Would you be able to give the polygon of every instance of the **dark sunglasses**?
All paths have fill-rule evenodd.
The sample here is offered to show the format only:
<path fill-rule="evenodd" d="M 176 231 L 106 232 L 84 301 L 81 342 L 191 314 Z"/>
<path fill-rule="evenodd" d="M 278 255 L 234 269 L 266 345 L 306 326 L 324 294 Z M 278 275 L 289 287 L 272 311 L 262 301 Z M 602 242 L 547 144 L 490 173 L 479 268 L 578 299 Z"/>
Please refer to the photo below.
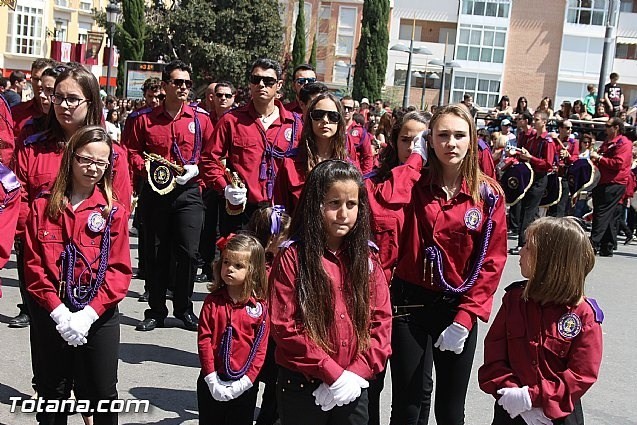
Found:
<path fill-rule="evenodd" d="M 608 128 L 615 127 L 615 125 L 613 124 L 606 124 L 607 129 Z"/>
<path fill-rule="evenodd" d="M 354 106 L 348 106 L 342 105 L 343 109 L 345 112 L 349 112 L 354 110 Z"/>
<path fill-rule="evenodd" d="M 254 85 L 259 85 L 263 80 L 263 83 L 266 87 L 270 87 L 274 86 L 277 82 L 279 80 L 275 79 L 277 78 L 264 76 L 255 75 L 251 75 L 249 79 L 250 83 Z"/>
<path fill-rule="evenodd" d="M 171 79 L 167 81 L 177 87 L 181 87 L 184 85 L 189 89 L 192 87 L 193 83 L 191 80 L 181 79 Z"/>
<path fill-rule="evenodd" d="M 227 99 L 231 99 L 234 95 L 230 93 L 215 93 L 216 97 L 220 99 L 224 97 Z"/>
<path fill-rule="evenodd" d="M 295 80 L 297 84 L 304 85 L 311 83 L 315 83 L 317 79 L 315 78 L 299 78 Z"/>
<path fill-rule="evenodd" d="M 310 112 L 310 118 L 314 121 L 319 121 L 323 120 L 326 115 L 327 115 L 329 122 L 333 123 L 337 123 L 340 121 L 341 117 L 340 113 L 336 111 L 329 111 L 318 109 L 316 109 Z"/>
<path fill-rule="evenodd" d="M 161 101 L 165 100 L 166 96 L 165 94 L 159 94 L 158 96 L 157 94 L 157 98 L 160 102 Z"/>

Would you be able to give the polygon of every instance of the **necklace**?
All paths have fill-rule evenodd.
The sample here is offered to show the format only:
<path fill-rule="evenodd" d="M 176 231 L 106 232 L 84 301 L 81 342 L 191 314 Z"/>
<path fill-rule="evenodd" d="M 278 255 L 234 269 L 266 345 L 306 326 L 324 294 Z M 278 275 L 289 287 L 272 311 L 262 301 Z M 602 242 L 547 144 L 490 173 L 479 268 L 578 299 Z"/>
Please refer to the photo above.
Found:
<path fill-rule="evenodd" d="M 460 176 L 453 181 L 453 183 L 449 184 L 444 183 L 444 179 L 443 182 L 442 189 L 447 195 L 447 199 L 449 199 L 453 198 L 458 191 L 459 190 L 459 186 L 458 182 L 460 178 Z"/>

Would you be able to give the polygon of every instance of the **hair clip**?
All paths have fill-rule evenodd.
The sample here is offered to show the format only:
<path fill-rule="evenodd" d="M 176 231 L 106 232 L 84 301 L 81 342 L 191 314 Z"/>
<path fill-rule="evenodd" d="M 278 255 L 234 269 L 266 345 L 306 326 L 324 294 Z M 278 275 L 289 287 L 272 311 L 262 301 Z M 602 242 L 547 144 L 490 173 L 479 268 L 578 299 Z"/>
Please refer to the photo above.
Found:
<path fill-rule="evenodd" d="M 282 213 L 285 213 L 285 207 L 281 205 L 274 205 L 272 208 L 272 212 L 270 216 L 271 227 L 270 231 L 271 235 L 276 236 L 281 232 L 281 223 Z"/>

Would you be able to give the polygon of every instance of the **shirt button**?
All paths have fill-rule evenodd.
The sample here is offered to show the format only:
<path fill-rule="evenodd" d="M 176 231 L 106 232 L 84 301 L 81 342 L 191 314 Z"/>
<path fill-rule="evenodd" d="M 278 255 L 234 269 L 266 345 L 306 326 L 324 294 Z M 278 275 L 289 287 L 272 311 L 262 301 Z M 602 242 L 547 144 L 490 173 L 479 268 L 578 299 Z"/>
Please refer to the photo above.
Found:
<path fill-rule="evenodd" d="M 342 314 L 340 315 L 341 319 L 344 319 L 346 317 L 344 316 L 346 315 Z"/>
<path fill-rule="evenodd" d="M 347 342 L 346 341 L 342 341 L 342 345 L 344 348 L 347 344 Z"/>
<path fill-rule="evenodd" d="M 537 365 L 537 361 L 533 360 L 531 363 L 533 364 L 531 365 L 535 365 L 533 366 Z"/>
<path fill-rule="evenodd" d="M 91 244 L 94 245 L 95 245 L 95 241 L 91 241 Z"/>

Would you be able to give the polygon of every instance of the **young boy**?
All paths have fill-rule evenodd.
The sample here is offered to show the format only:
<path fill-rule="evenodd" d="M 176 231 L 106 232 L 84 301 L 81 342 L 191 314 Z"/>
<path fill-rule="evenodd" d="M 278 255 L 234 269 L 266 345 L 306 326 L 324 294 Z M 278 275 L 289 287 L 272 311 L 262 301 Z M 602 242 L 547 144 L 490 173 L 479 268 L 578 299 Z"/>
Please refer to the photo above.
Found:
<path fill-rule="evenodd" d="M 592 117 L 595 113 L 595 107 L 597 100 L 597 87 L 593 84 L 588 84 L 587 87 L 588 93 L 585 97 L 583 102 L 587 111 Z"/>
<path fill-rule="evenodd" d="M 619 79 L 619 75 L 614 72 L 610 74 L 610 83 L 606 84 L 604 90 L 604 102 L 608 109 L 609 116 L 615 116 L 622 110 L 624 101 L 624 96 L 621 87 L 616 83 Z"/>

